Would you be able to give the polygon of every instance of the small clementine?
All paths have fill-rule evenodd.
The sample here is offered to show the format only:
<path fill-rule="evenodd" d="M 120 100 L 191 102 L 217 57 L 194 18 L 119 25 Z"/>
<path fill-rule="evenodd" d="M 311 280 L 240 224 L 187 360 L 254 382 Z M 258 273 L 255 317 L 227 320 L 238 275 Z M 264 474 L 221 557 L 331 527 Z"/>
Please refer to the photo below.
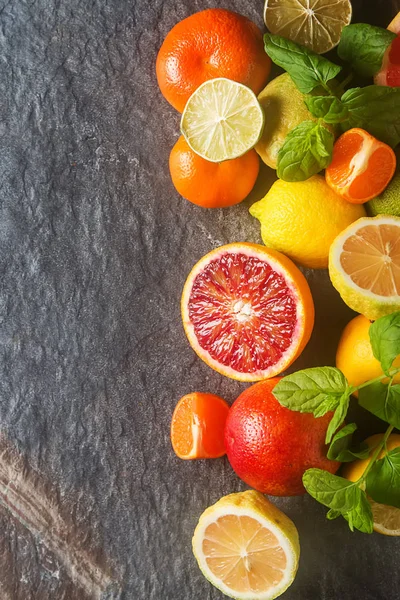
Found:
<path fill-rule="evenodd" d="M 251 191 L 257 178 L 259 169 L 259 159 L 257 154 L 253 149 L 237 159 L 216 163 L 208 161 L 193 152 L 182 135 L 171 150 L 169 164 L 172 181 L 177 191 L 185 198 L 194 204 L 207 208 L 220 208 L 235 205 L 242 201 Z"/>
<path fill-rule="evenodd" d="M 227 10 L 214 8 L 202 11 L 194 14 L 175 25 L 165 38 L 158 55 L 156 65 L 157 80 L 162 94 L 173 107 L 182 112 L 189 97 L 205 81 L 219 77 L 225 77 L 248 86 L 257 94 L 264 87 L 270 71 L 271 61 L 264 51 L 262 34 L 260 30 L 252 21 L 241 15 Z"/>

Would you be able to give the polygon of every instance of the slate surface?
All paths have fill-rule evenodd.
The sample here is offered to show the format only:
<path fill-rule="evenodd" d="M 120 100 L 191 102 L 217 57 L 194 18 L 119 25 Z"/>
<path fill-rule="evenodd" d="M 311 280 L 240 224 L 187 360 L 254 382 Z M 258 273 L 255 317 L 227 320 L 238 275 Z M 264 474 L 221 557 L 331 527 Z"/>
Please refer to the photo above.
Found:
<path fill-rule="evenodd" d="M 217 600 L 223 596 L 202 577 L 191 554 L 190 538 L 201 511 L 224 494 L 245 489 L 225 460 L 187 463 L 176 459 L 169 444 L 169 420 L 178 397 L 192 390 L 213 391 L 232 401 L 245 386 L 218 375 L 197 359 L 186 341 L 180 322 L 179 297 L 185 277 L 196 260 L 215 246 L 237 240 L 260 241 L 257 223 L 248 215 L 247 206 L 264 192 L 270 175 L 266 168 L 251 199 L 232 209 L 209 212 L 193 206 L 179 197 L 168 179 L 168 153 L 178 135 L 178 116 L 157 91 L 154 69 L 156 53 L 166 33 L 180 18 L 215 4 L 206 0 L 132 0 L 0 0 L 0 431 L 0 600 L 83 600 L 87 598 L 118 598 L 129 600 Z M 299 576 L 285 596 L 288 600 L 395 600 L 400 597 L 399 539 L 351 534 L 344 522 L 327 522 L 324 509 L 308 497 L 276 500 L 299 527 L 302 549 Z M 316 301 L 317 319 L 312 341 L 295 367 L 333 363 L 335 348 L 341 329 L 351 316 L 330 285 L 326 272 L 307 272 Z M 400 6 L 389 0 L 354 2 L 356 20 L 385 25 Z M 226 1 L 225 6 L 247 15 L 262 26 L 262 1 Z M 364 434 L 376 427 L 364 421 Z"/>

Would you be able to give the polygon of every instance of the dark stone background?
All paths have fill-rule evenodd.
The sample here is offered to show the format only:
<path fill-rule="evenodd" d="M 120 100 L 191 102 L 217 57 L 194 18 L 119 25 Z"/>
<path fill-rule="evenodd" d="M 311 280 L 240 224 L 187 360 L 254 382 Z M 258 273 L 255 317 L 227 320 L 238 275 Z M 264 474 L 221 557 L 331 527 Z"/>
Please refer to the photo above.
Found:
<path fill-rule="evenodd" d="M 218 245 L 239 240 L 260 241 L 258 223 L 248 215 L 248 206 L 265 192 L 272 175 L 265 167 L 252 198 L 232 209 L 209 211 L 193 206 L 177 195 L 168 176 L 168 154 L 178 135 L 179 117 L 158 92 L 154 68 L 157 51 L 165 35 L 179 19 L 218 3 L 202 0 L 0 0 L 0 430 L 25 461 L 24 476 L 36 472 L 73 534 L 90 555 L 112 575 L 117 591 L 108 590 L 101 597 L 135 600 L 217 600 L 223 596 L 202 577 L 191 552 L 191 535 L 202 511 L 221 496 L 244 488 L 225 460 L 185 462 L 175 457 L 169 443 L 170 416 L 179 397 L 193 390 L 212 391 L 232 401 L 245 386 L 218 375 L 201 362 L 190 349 L 181 327 L 179 297 L 187 272 L 202 255 Z M 296 522 L 303 550 L 298 576 L 284 597 L 288 600 L 395 600 L 400 597 L 399 540 L 350 532 L 343 521 L 327 522 L 324 508 L 307 496 L 275 501 Z M 0 505 L 0 600 L 80 600 L 87 597 L 56 558 L 60 573 L 45 566 L 42 559 L 43 541 Z M 316 301 L 316 325 L 311 342 L 294 368 L 332 363 L 341 329 L 352 316 L 331 286 L 326 272 L 306 272 Z M 354 1 L 354 20 L 386 25 L 400 7 L 399 1 Z M 245 14 L 262 26 L 263 1 L 228 0 L 222 5 Z M 383 426 L 364 421 L 364 434 Z"/>

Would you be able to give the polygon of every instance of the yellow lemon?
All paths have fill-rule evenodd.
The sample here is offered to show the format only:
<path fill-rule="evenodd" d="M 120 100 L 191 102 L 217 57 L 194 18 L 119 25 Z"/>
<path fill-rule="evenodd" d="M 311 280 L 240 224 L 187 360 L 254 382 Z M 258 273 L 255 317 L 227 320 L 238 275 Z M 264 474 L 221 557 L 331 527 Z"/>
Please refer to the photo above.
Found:
<path fill-rule="evenodd" d="M 296 262 L 306 267 L 313 268 L 326 268 L 328 264 L 329 249 L 331 244 L 338 234 L 356 220 L 366 215 L 363 205 L 350 204 L 334 192 L 327 184 L 324 177 L 320 175 L 316 175 L 305 181 L 299 182 L 287 182 L 279 180 L 274 183 L 264 198 L 250 207 L 250 214 L 258 219 L 261 224 L 261 234 L 264 244 L 269 247 L 282 252 Z"/>
<path fill-rule="evenodd" d="M 200 518 L 192 540 L 193 552 L 204 575 L 210 582 L 228 596 L 239 600 L 271 600 L 278 597 L 291 585 L 297 572 L 300 549 L 297 529 L 291 520 L 259 492 L 252 490 L 226 496 L 204 511 Z"/>
<path fill-rule="evenodd" d="M 367 318 L 362 315 L 358 315 L 348 323 L 344 329 L 339 342 L 336 355 L 336 365 L 343 373 L 351 385 L 356 386 L 377 377 L 384 375 L 380 364 L 373 354 L 369 336 L 369 330 L 371 323 Z M 400 355 L 395 361 L 393 367 L 400 367 Z M 400 383 L 400 372 L 395 378 L 395 383 Z"/>

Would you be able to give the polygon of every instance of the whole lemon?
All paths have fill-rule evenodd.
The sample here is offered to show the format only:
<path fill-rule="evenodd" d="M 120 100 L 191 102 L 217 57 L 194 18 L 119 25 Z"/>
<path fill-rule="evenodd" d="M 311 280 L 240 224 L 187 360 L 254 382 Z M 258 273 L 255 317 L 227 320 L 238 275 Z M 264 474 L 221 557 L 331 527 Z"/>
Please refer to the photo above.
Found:
<path fill-rule="evenodd" d="M 262 136 L 255 148 L 264 163 L 276 170 L 278 153 L 283 144 L 287 134 L 304 120 L 317 120 L 309 111 L 304 102 L 305 96 L 299 91 L 289 75 L 284 73 L 271 81 L 257 97 L 263 109 L 265 116 L 265 123 Z"/>
<path fill-rule="evenodd" d="M 356 386 L 384 374 L 379 361 L 374 357 L 369 336 L 369 330 L 371 323 L 364 315 L 358 315 L 349 322 L 344 329 L 339 342 L 336 355 L 336 365 L 343 373 L 351 385 Z M 394 361 L 394 367 L 400 367 L 400 356 Z M 395 376 L 395 382 L 400 384 L 400 373 Z"/>
<path fill-rule="evenodd" d="M 330 245 L 339 233 L 354 221 L 365 215 L 365 210 L 363 206 L 349 203 L 334 192 L 327 184 L 324 177 L 320 175 L 316 175 L 305 181 L 299 182 L 286 182 L 278 179 L 271 187 L 265 197 L 250 207 L 250 214 L 258 219 L 261 224 L 261 234 L 264 244 L 269 247 L 282 252 L 293 260 L 306 267 L 313 268 L 327 268 Z"/>

